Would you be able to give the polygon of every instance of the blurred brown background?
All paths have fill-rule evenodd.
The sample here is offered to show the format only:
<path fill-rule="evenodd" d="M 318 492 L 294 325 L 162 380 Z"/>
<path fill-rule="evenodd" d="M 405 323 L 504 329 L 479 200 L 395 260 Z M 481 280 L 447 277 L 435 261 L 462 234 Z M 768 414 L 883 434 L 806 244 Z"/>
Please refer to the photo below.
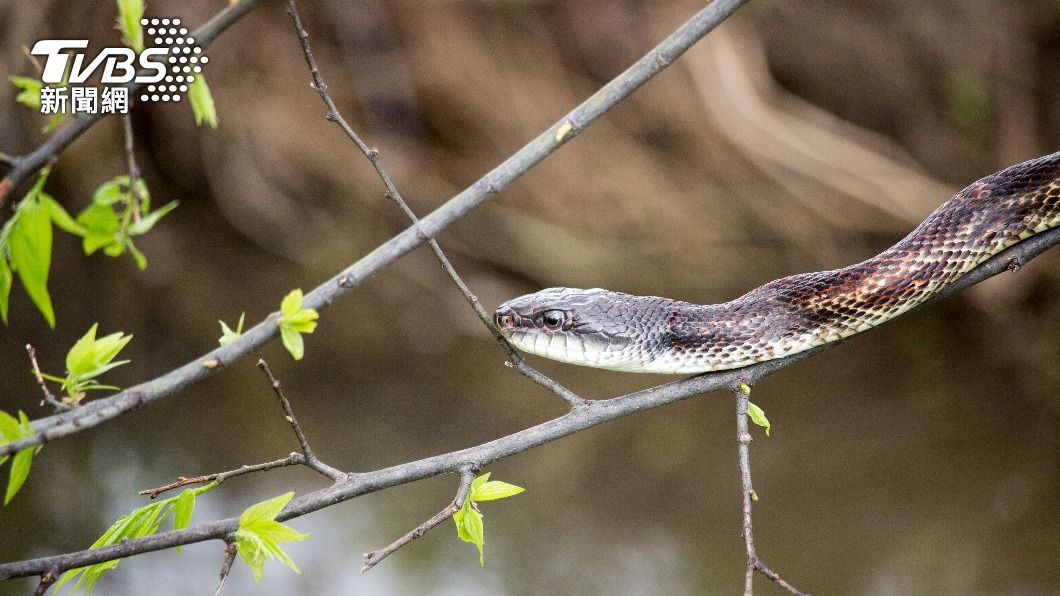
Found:
<path fill-rule="evenodd" d="M 754 1 L 670 68 L 513 186 L 438 237 L 457 267 L 489 308 L 514 295 L 554 285 L 607 288 L 707 302 L 723 301 L 779 276 L 852 264 L 887 247 L 960 187 L 1004 166 L 1058 149 L 1060 134 L 1060 2 L 900 1 Z M 755 390 L 775 429 L 753 445 L 758 552 L 797 586 L 817 594 L 1060 594 L 1060 252 L 1052 251 L 1015 273 L 1003 275 L 768 379 Z M 134 113 L 139 161 L 156 200 L 182 204 L 140 243 L 151 265 L 141 274 L 129 258 L 83 257 L 77 238 L 57 236 L 51 283 L 59 324 L 52 332 L 16 286 L 9 325 L 0 331 L 0 409 L 44 415 L 22 346 L 32 341 L 46 370 L 61 372 L 64 352 L 91 324 L 136 335 L 127 351 L 134 362 L 107 377 L 123 387 L 155 376 L 217 345 L 218 319 L 258 321 L 293 287 L 311 288 L 407 226 L 368 164 L 323 114 L 282 3 L 269 0 L 211 46 L 208 76 L 222 120 L 218 129 L 195 129 L 187 103 L 139 107 Z M 718 393 L 606 425 L 493 465 L 493 476 L 528 488 L 516 498 L 486 505 L 486 568 L 447 524 L 360 576 L 360 553 L 380 547 L 432 514 L 452 496 L 454 477 L 436 478 L 354 500 L 291 523 L 314 537 L 288 549 L 303 575 L 270 563 L 260 587 L 238 563 L 226 594 L 735 593 L 744 564 L 731 397 Z M 413 209 L 424 215 L 506 157 L 631 63 L 702 6 L 700 2 L 304 1 L 299 5 L 330 90 L 351 124 L 375 147 Z M 503 355 L 422 247 L 326 310 L 298 365 L 274 342 L 260 352 L 282 380 L 318 454 L 338 467 L 365 471 L 479 443 L 562 414 L 560 400 L 503 366 Z M 251 358 L 161 403 L 44 448 L 22 493 L 0 514 L 0 559 L 11 560 L 84 548 L 118 516 L 145 502 L 135 491 L 193 475 L 281 457 L 298 447 Z M 0 5 L 0 75 L 32 73 L 21 48 L 45 37 L 88 37 L 99 46 L 117 44 L 113 3 L 52 1 Z M 213 593 L 222 547 L 213 543 L 126 560 L 99 585 L 99 594 Z M 119 121 L 98 125 L 62 155 L 47 189 L 72 212 L 86 206 L 96 185 L 125 171 Z M 193 521 L 217 520 L 283 490 L 311 491 L 323 482 L 305 470 L 285 470 L 233 480 L 201 500 Z M 535 359 L 542 370 L 589 397 L 604 398 L 670 380 L 569 367 Z M 38 145 L 43 117 L 15 103 L 13 86 L 0 93 L 0 150 L 19 155 Z M 146 13 L 201 23 L 223 3 L 158 1 Z M 27 593 L 35 583 L 0 583 L 0 593 Z M 778 592 L 759 578 L 760 593 Z"/>

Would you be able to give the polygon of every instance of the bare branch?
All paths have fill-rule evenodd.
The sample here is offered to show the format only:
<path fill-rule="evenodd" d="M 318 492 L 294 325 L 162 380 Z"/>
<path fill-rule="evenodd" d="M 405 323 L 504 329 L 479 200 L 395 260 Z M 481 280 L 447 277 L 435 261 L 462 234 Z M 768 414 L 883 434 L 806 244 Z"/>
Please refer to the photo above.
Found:
<path fill-rule="evenodd" d="M 143 199 L 138 188 L 138 182 L 141 176 L 140 170 L 135 158 L 134 143 L 134 134 L 131 115 L 129 112 L 122 115 L 122 120 L 124 132 L 124 144 L 127 160 L 127 166 L 129 175 L 130 189 L 130 194 L 133 200 L 133 205 L 132 216 L 135 221 L 139 222 L 141 218 L 141 207 Z"/>
<path fill-rule="evenodd" d="M 557 418 L 474 447 L 447 453 L 371 472 L 354 473 L 328 487 L 293 498 L 276 519 L 283 522 L 362 495 L 441 474 L 457 472 L 470 461 L 483 466 L 609 421 L 721 389 L 730 389 L 743 380 L 751 385 L 774 373 L 851 339 L 847 338 L 787 357 L 758 363 L 744 368 L 704 374 L 594 403 L 591 408 L 577 409 Z M 183 530 L 166 532 L 101 548 L 22 561 L 0 564 L 0 579 L 38 575 L 53 569 L 63 570 L 181 545 L 222 538 L 238 529 L 238 518 L 232 518 L 197 525 Z M 1060 242 L 1060 228 L 1055 228 L 1027 239 L 993 257 L 938 293 L 927 304 L 1007 270 L 1010 262 L 1024 263 Z M 16 451 L 38 443 L 18 444 Z"/>
<path fill-rule="evenodd" d="M 744 596 L 753 596 L 753 579 L 755 571 L 759 571 L 779 586 L 796 596 L 808 596 L 795 588 L 766 566 L 757 554 L 754 542 L 752 524 L 752 502 L 758 499 L 752 487 L 749 447 L 752 440 L 748 426 L 748 409 L 750 386 L 746 381 L 741 380 L 732 388 L 736 398 L 738 458 L 741 475 L 743 504 L 742 509 L 742 536 L 745 543 L 747 558 L 745 578 Z"/>
<path fill-rule="evenodd" d="M 360 572 L 365 573 L 391 554 L 414 540 L 419 538 L 444 521 L 452 517 L 462 506 L 468 495 L 470 486 L 474 479 L 476 474 L 474 465 L 469 465 L 462 470 L 457 492 L 452 502 L 446 507 L 423 523 L 382 549 L 364 554 L 365 563 Z"/>
<path fill-rule="evenodd" d="M 292 407 L 282 391 L 281 382 L 275 378 L 267 364 L 263 359 L 259 359 L 257 365 L 266 375 L 274 392 L 278 398 L 285 413 L 285 418 L 295 434 L 304 455 L 303 464 L 335 481 L 347 476 L 347 474 L 331 466 L 324 463 L 317 458 L 310 447 L 308 441 L 295 416 Z"/>
<path fill-rule="evenodd" d="M 142 490 L 138 492 L 139 495 L 148 496 L 153 499 L 168 491 L 194 484 L 205 484 L 216 480 L 220 484 L 232 477 L 255 472 L 266 471 L 281 467 L 305 464 L 305 457 L 298 453 L 291 453 L 287 458 L 251 465 L 245 465 L 233 470 L 205 475 L 190 477 L 181 476 L 174 482 L 160 487 Z"/>
<path fill-rule="evenodd" d="M 104 118 L 107 114 L 98 113 L 94 114 L 73 114 L 66 125 L 56 131 L 34 150 L 25 156 L 11 159 L 13 166 L 4 178 L 0 180 L 0 207 L 4 204 L 8 196 L 19 185 L 48 163 L 53 160 L 69 145 L 95 124 Z M 200 47 L 206 48 L 226 29 L 261 4 L 262 0 L 240 0 L 231 4 L 217 14 L 206 23 L 193 31 L 191 35 Z M 134 82 L 125 85 L 129 90 L 130 98 L 141 85 Z"/>
<path fill-rule="evenodd" d="M 26 349 L 38 384 L 41 388 L 44 397 L 41 403 L 42 407 L 46 403 L 51 405 L 59 412 L 70 410 L 72 406 L 57 399 L 51 392 L 47 386 L 42 374 L 35 354 L 35 350 L 31 344 L 27 344 Z"/>
<path fill-rule="evenodd" d="M 304 465 L 334 481 L 346 478 L 347 474 L 319 460 L 310 447 L 308 441 L 295 416 L 292 407 L 283 392 L 281 383 L 273 374 L 264 359 L 259 359 L 257 366 L 264 372 L 285 413 L 285 418 L 292 428 L 303 453 L 292 453 L 286 458 L 253 465 L 244 465 L 239 468 L 225 472 L 189 477 L 180 476 L 175 482 L 160 487 L 142 490 L 138 494 L 148 496 L 153 499 L 170 490 L 193 484 L 203 484 L 214 481 L 220 484 L 229 478 L 240 475 L 294 465 Z"/>
<path fill-rule="evenodd" d="M 490 316 L 478 299 L 455 270 L 435 239 L 422 230 L 419 219 L 402 197 L 384 167 L 378 150 L 367 145 L 352 128 L 341 114 L 330 96 L 328 89 L 313 55 L 308 39 L 308 34 L 303 26 L 294 0 L 288 0 L 288 11 L 298 35 L 302 51 L 313 80 L 312 86 L 318 93 L 327 108 L 326 118 L 336 123 L 372 165 L 386 188 L 386 197 L 392 200 L 407 216 L 420 237 L 420 241 L 425 241 L 446 273 L 463 295 L 478 317 L 506 352 L 512 367 L 565 400 L 571 408 L 586 407 L 588 402 L 527 364 L 504 337 L 499 333 Z"/>

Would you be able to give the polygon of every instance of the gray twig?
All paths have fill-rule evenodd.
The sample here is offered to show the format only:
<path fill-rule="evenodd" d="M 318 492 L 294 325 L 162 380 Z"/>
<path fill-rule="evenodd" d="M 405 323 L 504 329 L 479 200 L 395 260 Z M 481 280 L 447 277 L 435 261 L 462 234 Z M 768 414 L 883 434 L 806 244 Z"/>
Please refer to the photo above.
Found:
<path fill-rule="evenodd" d="M 143 199 L 138 188 L 138 182 L 141 176 L 140 170 L 137 162 L 135 158 L 134 143 L 134 134 L 132 122 L 131 113 L 122 114 L 122 120 L 124 132 L 124 145 L 127 158 L 127 165 L 129 176 L 130 188 L 130 192 L 133 202 L 132 216 L 134 221 L 139 222 L 142 215 L 141 207 Z"/>
<path fill-rule="evenodd" d="M 285 418 L 291 427 L 301 448 L 302 453 L 293 452 L 285 458 L 252 465 L 245 465 L 230 471 L 190 477 L 180 476 L 175 482 L 159 487 L 142 490 L 138 494 L 148 496 L 153 499 L 170 490 L 193 484 L 204 484 L 215 480 L 220 484 L 229 478 L 240 475 L 294 465 L 304 465 L 334 481 L 346 478 L 347 474 L 319 460 L 313 452 L 288 400 L 283 392 L 281 383 L 273 374 L 264 359 L 259 359 L 257 365 L 268 378 L 270 386 L 277 397 L 285 414 Z"/>
<path fill-rule="evenodd" d="M 226 544 L 224 551 L 224 557 L 222 566 L 219 575 L 219 582 L 214 596 L 220 596 L 220 595 L 230 573 L 236 557 L 238 547 L 235 541 L 229 540 Z"/>
<path fill-rule="evenodd" d="M 748 409 L 750 386 L 744 379 L 735 384 L 733 389 L 736 399 L 738 457 L 742 486 L 742 536 L 745 543 L 747 558 L 744 593 L 745 596 L 753 596 L 753 578 L 755 571 L 760 572 L 779 586 L 796 596 L 808 596 L 795 588 L 762 562 L 757 553 L 754 542 L 752 524 L 752 504 L 757 498 L 752 485 L 749 447 L 752 440 L 748 425 Z M 747 388 L 745 394 L 743 387 Z"/>
<path fill-rule="evenodd" d="M 194 484 L 205 484 L 216 480 L 220 484 L 229 478 L 240 475 L 294 465 L 304 465 L 305 457 L 298 453 L 291 453 L 288 457 L 272 461 L 251 465 L 244 465 L 233 470 L 205 475 L 189 477 L 180 476 L 175 482 L 159 487 L 139 491 L 138 495 L 147 496 L 153 499 L 168 491 Z"/>
<path fill-rule="evenodd" d="M 365 563 L 360 572 L 365 573 L 391 554 L 412 541 L 419 538 L 438 525 L 455 514 L 462 506 L 467 497 L 470 486 L 476 475 L 475 466 L 469 464 L 460 471 L 461 476 L 456 496 L 449 505 L 423 523 L 382 549 L 364 554 Z"/>
<path fill-rule="evenodd" d="M 336 481 L 347 476 L 347 474 L 331 466 L 324 463 L 315 456 L 302 429 L 295 416 L 292 407 L 283 392 L 281 382 L 273 374 L 271 370 L 263 359 L 259 359 L 257 365 L 265 374 L 268 378 L 271 386 L 285 413 L 285 418 L 290 425 L 298 441 L 304 457 L 303 463 L 315 471 Z"/>
<path fill-rule="evenodd" d="M 35 350 L 31 344 L 27 344 L 26 349 L 38 384 L 41 388 L 43 395 L 42 406 L 46 403 L 51 405 L 59 412 L 70 410 L 73 406 L 57 399 L 51 392 L 44 379 L 35 354 Z"/>
<path fill-rule="evenodd" d="M 511 366 L 529 378 L 553 392 L 566 401 L 571 408 L 585 407 L 588 402 L 550 378 L 530 366 L 498 331 L 492 319 L 475 295 L 459 275 L 434 238 L 423 231 L 418 217 L 402 197 L 383 165 L 378 149 L 369 147 L 352 128 L 341 114 L 329 93 L 309 45 L 308 34 L 303 26 L 294 0 L 288 0 L 287 11 L 293 21 L 305 59 L 313 80 L 312 86 L 319 94 L 327 109 L 326 119 L 336 123 L 372 165 L 385 186 L 385 196 L 396 204 L 405 214 L 420 237 L 420 241 L 425 241 L 446 273 L 462 294 L 478 317 L 503 348 L 508 356 Z"/>

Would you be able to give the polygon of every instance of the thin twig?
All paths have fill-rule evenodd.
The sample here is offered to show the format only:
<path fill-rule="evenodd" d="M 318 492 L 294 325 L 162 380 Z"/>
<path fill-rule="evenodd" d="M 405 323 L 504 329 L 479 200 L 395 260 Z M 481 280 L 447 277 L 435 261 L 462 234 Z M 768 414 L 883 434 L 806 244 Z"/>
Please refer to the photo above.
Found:
<path fill-rule="evenodd" d="M 561 397 L 572 409 L 586 407 L 589 402 L 533 368 L 517 353 L 504 336 L 500 334 L 491 317 L 471 290 L 459 275 L 434 238 L 423 231 L 418 217 L 403 198 L 383 166 L 378 149 L 369 147 L 352 128 L 341 114 L 329 94 L 327 85 L 323 79 L 310 47 L 307 33 L 303 26 L 294 0 L 288 0 L 287 12 L 291 17 L 299 39 L 303 54 L 313 80 L 312 86 L 318 93 L 327 108 L 326 118 L 336 123 L 372 165 L 386 188 L 385 195 L 399 207 L 410 220 L 421 241 L 426 242 L 445 272 L 456 286 L 482 322 L 506 352 L 512 368 Z"/>
<path fill-rule="evenodd" d="M 16 167 L 20 158 L 0 151 L 0 164 L 10 168 Z"/>
<path fill-rule="evenodd" d="M 748 425 L 748 408 L 750 389 L 750 383 L 742 379 L 735 384 L 733 389 L 736 399 L 738 456 L 742 487 L 742 536 L 745 543 L 747 557 L 744 592 L 744 596 L 753 596 L 753 577 L 756 570 L 760 572 L 779 586 L 796 596 L 808 596 L 792 586 L 764 564 L 757 554 L 754 542 L 752 523 L 752 503 L 758 498 L 752 486 L 749 447 L 752 440 Z"/>
<path fill-rule="evenodd" d="M 438 525 L 455 514 L 462 506 L 467 497 L 470 486 L 476 475 L 476 468 L 471 464 L 461 470 L 461 475 L 456 495 L 452 502 L 439 512 L 423 523 L 382 549 L 364 554 L 365 563 L 360 572 L 365 573 L 391 554 L 414 540 L 419 538 Z"/>
<path fill-rule="evenodd" d="M 35 354 L 35 350 L 30 343 L 26 347 L 37 382 L 41 388 L 43 395 L 43 399 L 40 404 L 42 407 L 46 403 L 51 405 L 58 411 L 66 411 L 72 409 L 73 405 L 62 402 L 55 397 L 48 388 L 42 374 L 37 360 Z"/>
<path fill-rule="evenodd" d="M 228 540 L 224 552 L 224 557 L 222 566 L 219 575 L 219 582 L 214 596 L 220 595 L 230 573 L 237 553 L 238 546 L 233 540 Z"/>
<path fill-rule="evenodd" d="M 135 158 L 134 145 L 134 134 L 131 113 L 123 113 L 122 118 L 124 133 L 125 152 L 126 152 L 130 186 L 130 194 L 133 200 L 133 205 L 132 216 L 134 221 L 139 222 L 142 216 L 141 207 L 143 199 L 138 187 L 138 182 L 141 176 L 139 167 Z"/>
<path fill-rule="evenodd" d="M 268 378 L 271 386 L 285 413 L 285 417 L 295 434 L 304 455 L 304 464 L 314 470 L 336 481 L 345 478 L 348 474 L 324 463 L 317 458 L 312 450 L 304 433 L 294 414 L 292 407 L 282 391 L 281 382 L 273 374 L 264 359 L 259 359 L 257 365 L 265 374 Z"/>
<path fill-rule="evenodd" d="M 281 467 L 305 464 L 305 458 L 303 454 L 293 452 L 286 458 L 250 465 L 244 465 L 236 469 L 212 474 L 189 477 L 180 476 L 175 482 L 159 487 L 139 491 L 138 495 L 147 496 L 153 499 L 168 491 L 194 484 L 205 484 L 216 480 L 219 484 L 232 477 L 255 472 L 266 471 Z"/>

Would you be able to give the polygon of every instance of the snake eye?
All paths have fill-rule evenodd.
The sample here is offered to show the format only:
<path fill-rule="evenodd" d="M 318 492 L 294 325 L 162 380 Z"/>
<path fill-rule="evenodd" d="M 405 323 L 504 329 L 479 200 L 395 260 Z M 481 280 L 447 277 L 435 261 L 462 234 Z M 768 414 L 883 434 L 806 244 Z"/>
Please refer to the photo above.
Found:
<path fill-rule="evenodd" d="M 546 329 L 553 331 L 559 330 L 563 323 L 565 318 L 563 312 L 558 310 L 552 310 L 544 313 L 543 319 Z"/>

